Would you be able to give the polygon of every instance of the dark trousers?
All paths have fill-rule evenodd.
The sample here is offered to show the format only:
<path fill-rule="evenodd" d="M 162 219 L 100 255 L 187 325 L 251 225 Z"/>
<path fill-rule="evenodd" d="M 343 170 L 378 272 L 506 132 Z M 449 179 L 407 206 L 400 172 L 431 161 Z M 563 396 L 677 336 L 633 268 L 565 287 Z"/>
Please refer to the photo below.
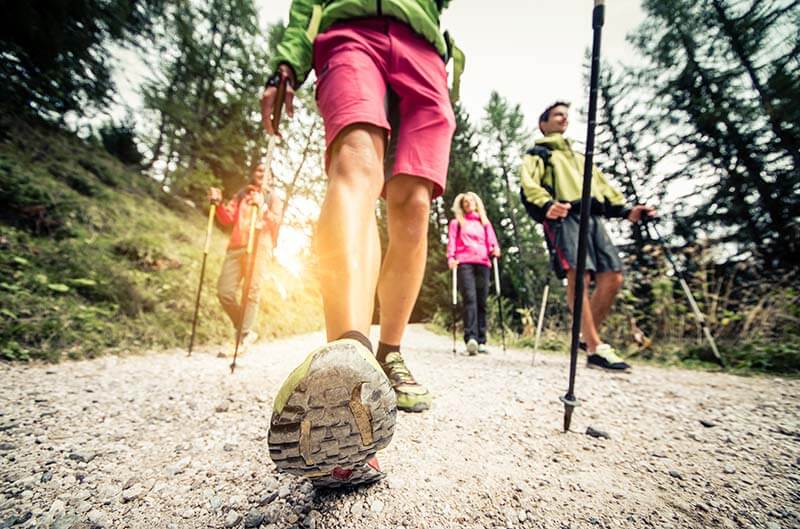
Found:
<path fill-rule="evenodd" d="M 480 344 L 486 344 L 486 302 L 489 289 L 490 277 L 490 267 L 478 264 L 459 264 L 457 272 L 459 290 L 462 298 L 464 327 L 464 342 L 474 339 Z"/>

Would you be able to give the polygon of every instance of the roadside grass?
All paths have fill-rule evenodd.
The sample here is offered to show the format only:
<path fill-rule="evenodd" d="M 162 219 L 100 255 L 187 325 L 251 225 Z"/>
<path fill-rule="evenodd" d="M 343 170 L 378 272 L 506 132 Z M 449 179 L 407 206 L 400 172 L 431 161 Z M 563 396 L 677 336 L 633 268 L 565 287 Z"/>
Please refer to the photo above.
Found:
<path fill-rule="evenodd" d="M 0 139 L 0 231 L 0 357 L 9 360 L 57 360 L 188 345 L 205 235 L 206 213 L 162 191 L 154 181 L 119 163 L 97 146 L 47 126 L 15 122 L 3 117 L 0 128 L 7 131 Z M 322 319 L 317 285 L 311 273 L 298 278 L 274 262 L 270 267 L 270 279 L 262 287 L 262 305 L 257 332 L 266 338 L 319 329 Z M 228 235 L 215 228 L 205 276 L 196 345 L 234 341 L 233 332 L 216 299 L 216 283 Z"/>

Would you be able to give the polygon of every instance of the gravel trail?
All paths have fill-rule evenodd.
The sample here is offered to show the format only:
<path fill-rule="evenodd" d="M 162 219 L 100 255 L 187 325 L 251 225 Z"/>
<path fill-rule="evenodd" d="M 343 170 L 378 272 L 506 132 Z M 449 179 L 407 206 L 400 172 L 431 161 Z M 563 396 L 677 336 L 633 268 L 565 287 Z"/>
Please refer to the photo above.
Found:
<path fill-rule="evenodd" d="M 540 355 L 533 367 L 529 351 L 495 349 L 489 356 L 452 356 L 450 340 L 412 325 L 403 351 L 414 375 L 435 394 L 433 409 L 423 414 L 399 414 L 394 440 L 378 457 L 389 478 L 370 487 L 344 492 L 315 491 L 304 480 L 275 473 L 266 442 L 272 399 L 284 377 L 323 337 L 318 333 L 257 345 L 231 377 L 227 360 L 215 358 L 216 350 L 199 351 L 189 358 L 180 350 L 51 365 L 0 365 L 0 528 L 284 528 L 664 528 L 702 527 L 786 529 L 800 527 L 800 380 L 732 375 L 642 366 L 625 376 L 579 368 L 576 393 L 581 402 L 568 435 L 560 432 L 567 372 L 567 355 Z M 586 435 L 589 426 L 609 438 Z"/>

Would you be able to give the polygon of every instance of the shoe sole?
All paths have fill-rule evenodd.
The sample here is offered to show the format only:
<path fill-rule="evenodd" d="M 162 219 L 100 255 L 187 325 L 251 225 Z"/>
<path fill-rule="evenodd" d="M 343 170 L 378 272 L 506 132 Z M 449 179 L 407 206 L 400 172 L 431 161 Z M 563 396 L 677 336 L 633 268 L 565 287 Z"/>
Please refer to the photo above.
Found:
<path fill-rule="evenodd" d="M 385 475 L 368 464 L 377 451 L 388 446 L 393 435 L 396 415 L 396 402 L 394 392 L 383 372 L 375 368 L 352 343 L 334 342 L 311 353 L 312 358 L 307 371 L 290 394 L 280 411 L 273 411 L 268 439 L 270 456 L 279 470 L 308 478 L 315 487 L 337 487 L 345 485 L 360 485 L 381 479 Z"/>
<path fill-rule="evenodd" d="M 405 412 L 416 413 L 420 413 L 426 411 L 430 409 L 430 403 L 418 403 L 412 406 L 398 406 L 398 409 Z"/>
<path fill-rule="evenodd" d="M 608 368 L 586 363 L 587 368 L 598 370 L 605 372 L 612 373 L 630 373 L 632 368 L 631 367 L 624 369 L 614 369 Z"/>

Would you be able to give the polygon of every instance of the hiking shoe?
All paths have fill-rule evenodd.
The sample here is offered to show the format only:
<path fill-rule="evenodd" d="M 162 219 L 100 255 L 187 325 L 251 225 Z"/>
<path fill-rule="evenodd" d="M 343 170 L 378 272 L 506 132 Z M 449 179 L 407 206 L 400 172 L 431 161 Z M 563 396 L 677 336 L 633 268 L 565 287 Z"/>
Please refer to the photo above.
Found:
<path fill-rule="evenodd" d="M 375 481 L 384 477 L 375 459 L 375 452 L 386 447 L 391 440 L 394 430 L 396 411 L 396 398 L 391 386 L 372 353 L 356 340 L 341 339 L 314 350 L 287 378 L 275 398 L 268 439 L 270 456 L 280 471 L 307 477 L 315 487 L 336 487 L 346 485 L 358 485 Z"/>
<path fill-rule="evenodd" d="M 406 366 L 400 352 L 389 352 L 381 366 L 395 391 L 397 402 L 397 408 L 403 411 L 414 412 L 421 412 L 429 409 L 432 401 L 432 396 L 428 390 L 421 385 L 417 383 Z"/>
<path fill-rule="evenodd" d="M 598 368 L 610 371 L 624 372 L 630 370 L 631 366 L 622 360 L 616 353 L 613 347 L 605 343 L 601 343 L 597 347 L 596 351 L 587 357 L 587 366 L 591 368 Z"/>
<path fill-rule="evenodd" d="M 466 349 L 469 356 L 473 356 L 476 355 L 479 349 L 479 345 L 477 341 L 475 339 L 471 339 L 467 341 L 466 345 Z"/>
<path fill-rule="evenodd" d="M 479 343 L 477 352 L 480 354 L 489 354 L 489 351 L 487 346 L 485 345 L 487 344 L 480 344 Z"/>

